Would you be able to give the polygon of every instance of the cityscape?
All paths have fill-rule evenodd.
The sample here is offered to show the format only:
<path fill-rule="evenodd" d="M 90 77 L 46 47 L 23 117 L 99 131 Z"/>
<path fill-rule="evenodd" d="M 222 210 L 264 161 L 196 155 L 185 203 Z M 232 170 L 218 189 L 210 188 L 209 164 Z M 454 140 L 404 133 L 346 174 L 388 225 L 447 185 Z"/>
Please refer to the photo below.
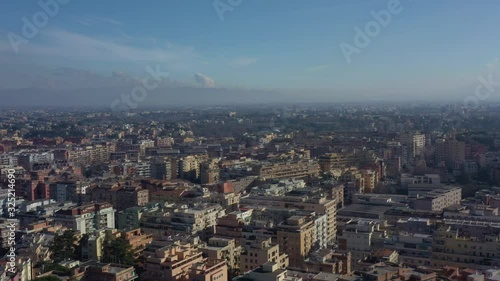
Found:
<path fill-rule="evenodd" d="M 117 2 L 49 0 L 19 2 L 7 0 L 0 7 L 0 122 L 0 281 L 475 281 L 500 281 L 500 101 L 498 97 L 497 66 L 500 41 L 489 38 L 500 22 L 498 3 L 493 1 L 415 1 L 393 0 L 355 1 L 245 0 L 185 1 Z M 417 41 L 417 46 L 394 51 L 396 41 L 400 44 Z M 331 39 L 325 37 L 325 24 L 335 24 Z M 434 12 L 445 7 L 450 8 L 446 16 Z M 473 44 L 486 37 L 488 44 Z M 426 23 L 417 21 L 426 15 Z"/>

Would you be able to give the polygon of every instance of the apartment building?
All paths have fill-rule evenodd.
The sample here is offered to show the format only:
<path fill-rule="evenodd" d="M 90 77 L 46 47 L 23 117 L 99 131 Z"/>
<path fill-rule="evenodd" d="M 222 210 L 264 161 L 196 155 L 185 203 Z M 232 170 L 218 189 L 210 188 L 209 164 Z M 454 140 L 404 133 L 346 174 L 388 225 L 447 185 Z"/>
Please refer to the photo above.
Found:
<path fill-rule="evenodd" d="M 123 210 L 131 206 L 144 206 L 149 203 L 149 190 L 140 187 L 130 186 L 126 186 L 116 191 L 116 202 L 113 204 L 117 210 Z"/>
<path fill-rule="evenodd" d="M 334 169 L 339 168 L 356 167 L 360 167 L 366 165 L 371 165 L 375 163 L 376 159 L 372 152 L 368 151 L 354 151 L 352 152 L 328 153 L 324 155 L 319 157 L 319 165 L 322 172 L 328 172 Z"/>
<path fill-rule="evenodd" d="M 253 207 L 257 206 L 262 207 L 289 209 L 296 209 L 311 212 L 320 215 L 326 215 L 327 223 L 327 243 L 333 243 L 335 240 L 337 228 L 336 226 L 337 202 L 335 199 L 327 199 L 326 196 L 315 195 L 297 191 L 296 193 L 292 191 L 285 196 L 271 196 L 253 195 L 251 194 L 240 199 L 240 205 L 245 206 Z"/>
<path fill-rule="evenodd" d="M 172 179 L 172 162 L 169 158 L 161 157 L 157 157 L 150 160 L 150 176 L 153 178 L 163 180 L 168 180 Z M 174 173 L 177 174 L 177 171 Z"/>
<path fill-rule="evenodd" d="M 456 226 L 445 226 L 438 230 L 434 235 L 432 261 L 432 266 L 442 266 L 449 265 L 463 267 L 482 269 L 488 269 L 500 266 L 500 236 L 498 232 L 485 234 L 483 237 L 475 237 L 465 233 L 462 233 L 460 228 Z"/>
<path fill-rule="evenodd" d="M 425 150 L 426 139 L 425 134 L 419 133 L 403 133 L 399 135 L 399 141 L 400 141 L 402 145 L 406 145 L 410 148 L 411 152 L 411 157 L 414 157 L 419 155 L 423 155 L 423 154 Z"/>
<path fill-rule="evenodd" d="M 435 146 L 437 151 L 435 153 L 437 161 L 444 161 L 448 167 L 452 167 L 457 162 L 462 164 L 465 160 L 465 143 L 463 142 L 452 139 L 438 139 Z"/>
<path fill-rule="evenodd" d="M 433 235 L 402 232 L 397 235 L 395 235 L 385 240 L 384 247 L 393 250 L 397 251 L 399 255 L 399 261 L 412 266 L 432 266 L 432 246 L 433 240 L 432 236 Z"/>
<path fill-rule="evenodd" d="M 225 215 L 225 209 L 217 204 L 199 204 L 190 208 L 186 205 L 183 205 L 179 208 L 174 208 L 167 214 L 164 212 L 153 213 L 147 216 L 143 216 L 140 223 L 142 228 L 148 233 L 152 234 L 156 237 L 160 237 L 164 235 L 198 235 L 204 238 L 214 234 L 217 219 Z"/>
<path fill-rule="evenodd" d="M 253 238 L 255 239 L 247 239 L 242 246 L 243 247 L 242 252 L 240 258 L 240 272 L 246 272 L 258 268 L 262 265 L 269 262 L 277 264 L 278 268 L 286 268 L 289 264 L 288 255 L 280 251 L 280 245 L 272 243 L 271 238 L 263 239 Z"/>
<path fill-rule="evenodd" d="M 294 277 L 289 270 L 282 268 L 279 264 L 270 262 L 259 267 L 254 270 L 247 272 L 246 271 L 244 275 L 234 278 L 233 281 L 303 281 L 304 279 L 300 277 Z"/>
<path fill-rule="evenodd" d="M 201 281 L 210 281 L 214 280 L 221 281 L 228 281 L 228 272 L 226 262 L 222 260 L 214 261 L 209 261 L 202 256 L 202 252 L 198 250 L 191 243 L 175 242 L 174 243 L 155 249 L 154 252 L 146 251 L 143 253 L 144 259 L 144 272 L 141 276 L 141 280 L 149 280 L 182 281 L 186 280 Z"/>
<path fill-rule="evenodd" d="M 315 241 L 315 228 L 314 221 L 310 218 L 303 216 L 293 216 L 277 226 L 277 240 L 281 250 L 288 254 L 290 266 L 298 267 L 304 262 L 306 256 L 312 251 Z"/>
<path fill-rule="evenodd" d="M 296 178 L 304 178 L 310 176 L 314 177 L 319 175 L 320 170 L 317 161 L 311 160 L 301 160 L 297 161 L 267 163 L 263 163 L 255 165 L 252 169 L 252 174 L 264 179 Z"/>
<path fill-rule="evenodd" d="M 55 212 L 53 218 L 55 223 L 58 223 L 68 228 L 78 231 L 82 234 L 90 233 L 97 229 L 108 228 L 115 228 L 115 210 L 111 204 L 107 203 L 97 203 L 93 204 L 87 204 Z"/>
<path fill-rule="evenodd" d="M 401 267 L 389 265 L 383 264 L 371 264 L 366 266 L 361 270 L 357 271 L 357 273 L 362 276 L 362 280 L 371 281 L 388 281 L 392 280 L 407 281 L 434 281 L 438 280 L 437 274 L 434 272 L 427 271 L 423 269 L 417 269 L 417 270 L 407 267 Z"/>
<path fill-rule="evenodd" d="M 141 254 L 145 247 L 151 243 L 153 239 L 152 235 L 147 234 L 143 232 L 140 228 L 130 230 L 126 231 L 120 231 L 120 233 L 117 237 L 124 239 L 131 247 L 131 248 L 134 252 L 135 257 L 139 257 L 140 253 Z"/>
<path fill-rule="evenodd" d="M 22 166 L 27 171 L 46 169 L 54 163 L 54 153 L 51 151 L 40 152 L 36 151 L 22 151 L 17 154 L 17 159 L 18 165 Z"/>
<path fill-rule="evenodd" d="M 135 207 L 130 207 L 125 209 L 121 211 L 118 211 L 116 215 L 116 227 L 119 229 L 133 229 L 138 228 L 140 227 L 140 223 L 143 213 L 147 211 L 146 207 L 142 207 L 134 206 Z"/>
<path fill-rule="evenodd" d="M 85 191 L 82 191 L 89 185 L 87 182 L 75 181 L 57 181 L 49 185 L 50 194 L 50 198 L 55 200 L 58 202 L 63 203 L 68 201 L 77 202 L 82 202 L 82 196 Z"/>
<path fill-rule="evenodd" d="M 219 237 L 234 238 L 237 246 L 241 244 L 242 232 L 244 226 L 248 223 L 251 218 L 252 213 L 252 209 L 246 211 L 240 212 L 242 211 L 235 211 L 228 214 L 222 217 L 218 218 L 216 228 L 216 235 Z"/>
<path fill-rule="evenodd" d="M 106 241 L 112 240 L 121 239 L 130 245 L 135 257 L 138 258 L 146 246 L 152 242 L 152 236 L 144 233 L 139 229 L 135 229 L 127 231 L 120 231 L 116 229 L 108 228 L 104 229 L 98 229 L 89 234 L 87 241 L 82 243 L 82 258 L 85 260 L 92 260 L 101 261 L 104 254 L 104 246 Z"/>
<path fill-rule="evenodd" d="M 184 179 L 189 180 L 194 182 L 198 180 L 200 176 L 200 164 L 206 157 L 191 155 L 183 157 L 178 160 L 178 177 Z"/>
<path fill-rule="evenodd" d="M 403 187 L 413 186 L 424 185 L 433 185 L 437 186 L 441 185 L 441 182 L 439 174 L 429 174 L 419 175 L 405 174 L 401 174 L 400 180 L 402 188 Z"/>
<path fill-rule="evenodd" d="M 77 146 L 73 147 L 67 151 L 68 155 L 68 160 L 80 164 L 103 163 L 110 160 L 110 154 L 115 152 L 115 144 L 111 142 L 101 143 L 91 145 Z"/>
<path fill-rule="evenodd" d="M 439 211 L 443 210 L 443 209 L 453 205 L 460 204 L 462 197 L 462 189 L 459 187 L 444 188 L 435 189 L 427 193 L 422 197 L 416 198 L 413 203 L 413 207 L 418 210 Z"/>
<path fill-rule="evenodd" d="M 297 267 L 296 269 L 301 271 L 317 273 L 323 272 L 325 273 L 344 274 L 348 275 L 352 273 L 351 262 L 352 257 L 349 252 L 345 253 L 341 253 L 335 252 L 330 249 L 323 249 L 314 252 L 310 254 L 309 259 L 303 262 L 300 267 Z M 291 270 L 296 268 L 289 267 Z"/>
<path fill-rule="evenodd" d="M 236 239 L 225 238 L 221 237 L 213 237 L 208 240 L 207 246 L 198 248 L 203 252 L 204 256 L 208 258 L 208 261 L 215 262 L 215 261 L 226 260 L 229 271 L 234 272 L 239 271 L 240 261 L 240 256 L 242 251 L 242 247 L 236 244 Z"/>
<path fill-rule="evenodd" d="M 90 262 L 81 263 L 78 270 L 79 274 L 76 274 L 75 278 L 82 281 L 106 280 L 109 281 L 131 281 L 138 280 L 138 276 L 133 266 L 127 266 L 119 264 L 115 264 L 101 263 L 94 261 L 88 261 Z"/>
<path fill-rule="evenodd" d="M 220 169 L 217 162 L 218 161 L 212 160 L 201 164 L 200 169 L 200 183 L 203 184 L 212 184 L 218 181 L 219 180 L 220 170 Z"/>
<path fill-rule="evenodd" d="M 92 201 L 103 202 L 108 202 L 112 204 L 119 212 L 127 208 L 134 206 L 144 206 L 149 203 L 149 190 L 138 186 L 126 185 L 118 185 L 113 186 L 105 185 L 94 188 L 89 192 Z"/>
<path fill-rule="evenodd" d="M 382 246 L 385 235 L 384 231 L 380 230 L 380 227 L 378 223 L 371 221 L 359 221 L 358 223 L 346 225 L 344 229 L 337 239 L 338 245 L 338 250 L 341 252 L 350 252 L 352 255 L 352 263 L 355 268 L 357 267 L 357 262 L 364 259 L 369 256 L 376 245 Z"/>
<path fill-rule="evenodd" d="M 229 281 L 228 267 L 225 260 L 212 260 L 204 259 L 203 261 L 198 263 L 194 264 L 190 270 L 189 275 L 189 280 L 196 281 Z"/>
<path fill-rule="evenodd" d="M 217 219 L 225 215 L 225 211 L 220 205 L 216 204 L 202 204 L 189 208 L 181 209 L 177 211 L 173 212 L 172 217 L 173 222 L 185 223 L 190 225 L 193 232 L 202 232 L 215 233 L 215 227 L 217 223 Z"/>

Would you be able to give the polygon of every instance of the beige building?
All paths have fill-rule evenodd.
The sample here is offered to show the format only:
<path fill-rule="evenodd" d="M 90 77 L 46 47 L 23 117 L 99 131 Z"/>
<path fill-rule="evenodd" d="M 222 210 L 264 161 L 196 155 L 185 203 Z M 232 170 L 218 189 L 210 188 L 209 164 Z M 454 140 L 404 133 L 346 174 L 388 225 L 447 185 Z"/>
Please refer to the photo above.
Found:
<path fill-rule="evenodd" d="M 87 192 L 91 195 L 91 200 L 98 202 L 108 202 L 112 204 L 119 212 L 127 208 L 134 206 L 144 206 L 150 201 L 149 190 L 143 188 L 139 186 L 125 185 L 121 185 L 117 185 L 109 186 L 102 186 L 96 187 Z"/>
<path fill-rule="evenodd" d="M 190 243 L 177 242 L 155 249 L 154 252 L 148 251 L 143 252 L 144 260 L 144 267 L 145 271 L 141 276 L 141 280 L 182 281 L 187 280 L 200 281 L 211 280 L 228 281 L 228 275 L 226 262 L 222 260 L 214 261 L 209 261 L 202 256 L 202 252 L 198 250 Z"/>
<path fill-rule="evenodd" d="M 374 164 L 376 159 L 372 153 L 368 151 L 357 151 L 353 152 L 329 153 L 324 155 L 319 158 L 319 163 L 321 171 L 328 172 L 332 170 L 337 168 L 358 167 L 365 165 L 369 165 Z"/>
<path fill-rule="evenodd" d="M 444 188 L 435 189 L 429 192 L 422 197 L 418 198 L 414 201 L 414 208 L 418 210 L 440 211 L 447 207 L 454 205 L 460 204 L 462 197 L 462 191 L 460 187 L 456 187 L 448 188 L 442 187 Z"/>
<path fill-rule="evenodd" d="M 84 281 L 91 280 L 97 280 L 120 281 L 131 281 L 138 280 L 138 276 L 133 266 L 128 266 L 117 264 L 101 263 L 93 261 L 90 261 L 85 263 L 81 263 L 77 271 L 78 273 L 74 276 L 76 280 L 80 280 Z"/>
<path fill-rule="evenodd" d="M 306 256 L 311 252 L 315 242 L 315 228 L 314 221 L 304 216 L 293 216 L 277 226 L 277 240 L 282 251 L 288 254 L 290 266 L 298 267 L 304 262 Z"/>
<path fill-rule="evenodd" d="M 448 265 L 471 268 L 482 269 L 488 269 L 500 266 L 500 235 L 487 234 L 482 237 L 474 237 L 461 235 L 459 229 L 455 230 L 451 227 L 445 227 L 436 232 L 434 236 L 432 258 L 433 266 L 443 266 Z"/>
<path fill-rule="evenodd" d="M 242 276 L 237 277 L 232 280 L 235 281 L 304 281 L 304 279 L 300 277 L 296 277 L 291 274 L 290 275 L 288 270 L 281 267 L 276 263 L 269 262 L 254 270 L 247 272 Z"/>
<path fill-rule="evenodd" d="M 178 161 L 178 172 L 179 178 L 186 179 L 186 180 L 195 181 L 200 178 L 200 164 L 207 160 L 208 160 L 208 155 L 205 154 L 201 155 L 191 155 L 183 157 Z"/>
<path fill-rule="evenodd" d="M 351 224 L 346 226 L 341 235 L 338 236 L 338 250 L 345 253 L 350 252 L 352 256 L 352 264 L 355 269 L 358 261 L 363 260 L 370 255 L 377 241 L 383 241 L 384 235 L 384 231 L 380 229 L 379 224 L 371 221 L 363 221 L 356 224 Z"/>
<path fill-rule="evenodd" d="M 268 262 L 276 263 L 279 268 L 285 268 L 289 265 L 288 255 L 280 252 L 280 248 L 278 244 L 273 244 L 270 238 L 265 240 L 258 239 L 254 240 L 246 241 L 243 251 L 240 257 L 240 272 L 246 272 L 255 269 Z"/>
<path fill-rule="evenodd" d="M 242 249 L 241 246 L 237 246 L 235 239 L 231 239 L 219 237 L 213 237 L 209 239 L 208 244 L 200 249 L 209 261 L 213 261 L 226 260 L 227 264 L 229 270 L 235 272 L 239 269 L 240 263 L 240 257 Z"/>
<path fill-rule="evenodd" d="M 349 168 L 344 170 L 339 170 L 340 174 L 339 179 L 341 182 L 350 183 L 348 182 L 354 183 L 354 185 L 360 188 L 363 193 L 372 193 L 379 181 L 379 175 L 377 171 L 369 169 L 358 169 L 354 167 Z M 334 171 L 338 174 L 338 169 Z"/>
<path fill-rule="evenodd" d="M 84 255 L 87 259 L 92 260 L 101 261 L 103 254 L 103 250 L 105 241 L 108 240 L 123 239 L 131 246 L 131 250 L 134 251 L 135 256 L 138 257 L 142 251 L 146 246 L 152 242 L 152 236 L 147 234 L 142 233 L 141 228 L 128 231 L 120 231 L 113 229 L 98 230 L 91 234 L 88 239 L 87 245 L 84 249 Z"/>
<path fill-rule="evenodd" d="M 317 162 L 312 160 L 300 160 L 298 161 L 281 162 L 273 163 L 268 163 L 256 165 L 253 170 L 254 174 L 258 176 L 265 179 L 295 178 L 302 178 L 310 176 L 318 176 L 320 171 L 319 166 Z"/>
<path fill-rule="evenodd" d="M 218 181 L 219 179 L 220 169 L 216 160 L 212 159 L 212 160 L 202 163 L 200 167 L 200 183 L 203 184 L 212 184 Z"/>
<path fill-rule="evenodd" d="M 411 148 L 411 156 L 414 157 L 418 155 L 423 155 L 423 154 L 425 150 L 426 139 L 425 134 L 417 133 L 402 133 L 399 137 L 401 144 L 406 145 Z"/>
<path fill-rule="evenodd" d="M 226 263 L 224 260 L 212 261 L 204 259 L 204 261 L 199 263 L 194 264 L 190 270 L 189 280 L 196 281 L 229 281 L 228 272 L 228 268 Z"/>
<path fill-rule="evenodd" d="M 251 218 L 252 210 L 249 210 L 244 212 L 233 212 L 226 215 L 218 219 L 216 227 L 216 233 L 218 237 L 223 237 L 231 239 L 235 239 L 237 245 L 241 245 L 242 235 L 242 229 L 244 225 L 245 225 L 249 218 Z"/>
<path fill-rule="evenodd" d="M 327 243 L 332 243 L 335 241 L 337 228 L 336 226 L 337 202 L 335 199 L 327 199 L 326 197 L 316 196 L 311 196 L 304 194 L 299 195 L 277 196 L 249 195 L 241 198 L 240 205 L 251 207 L 266 207 L 271 208 L 294 209 L 298 209 L 310 212 L 313 212 L 320 215 L 326 215 L 327 223 L 326 227 L 327 237 Z"/>

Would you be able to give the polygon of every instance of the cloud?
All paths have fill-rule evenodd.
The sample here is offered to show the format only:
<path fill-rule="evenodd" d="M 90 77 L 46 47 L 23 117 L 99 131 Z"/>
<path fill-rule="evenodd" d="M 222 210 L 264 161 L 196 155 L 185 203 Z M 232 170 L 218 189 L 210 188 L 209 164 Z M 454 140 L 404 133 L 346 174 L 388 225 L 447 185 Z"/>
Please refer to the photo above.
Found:
<path fill-rule="evenodd" d="M 122 25 L 122 23 L 116 20 L 110 18 L 94 16 L 92 16 L 83 18 L 77 20 L 78 23 L 88 26 L 99 25 L 103 23 L 107 24 L 116 25 L 114 26 Z"/>
<path fill-rule="evenodd" d="M 196 73 L 194 76 L 195 81 L 205 88 L 211 88 L 215 87 L 215 82 L 213 79 L 206 75 L 201 73 Z"/>
<path fill-rule="evenodd" d="M 122 23 L 116 20 L 110 18 L 96 17 L 96 19 L 101 21 L 106 22 L 113 25 L 122 25 Z"/>
<path fill-rule="evenodd" d="M 256 63 L 257 59 L 256 58 L 248 57 L 239 57 L 241 58 L 236 58 L 232 60 L 231 60 L 229 64 L 233 66 L 238 66 L 242 67 L 243 66 L 247 66 Z"/>
<path fill-rule="evenodd" d="M 179 63 L 186 63 L 191 62 L 195 59 L 196 55 L 192 47 L 179 46 L 171 44 L 167 44 L 162 47 L 140 47 L 141 41 L 137 41 L 138 44 L 129 44 L 119 43 L 113 40 L 97 38 L 92 37 L 62 30 L 48 30 L 42 35 L 44 44 L 38 43 L 39 44 L 31 43 L 23 47 L 22 53 L 28 55 L 39 57 L 58 57 L 82 60 L 92 60 L 104 62 L 115 61 L 123 62 L 125 61 L 130 62 Z M 0 45 L 0 52 L 4 51 L 2 47 Z M 12 52 L 12 50 L 7 51 Z"/>
<path fill-rule="evenodd" d="M 79 23 L 86 26 L 92 26 L 92 23 L 86 20 L 78 20 L 78 24 Z"/>
<path fill-rule="evenodd" d="M 317 65 L 305 68 L 304 71 L 304 72 L 309 73 L 318 72 L 329 68 L 333 66 L 330 64 L 326 64 L 324 65 Z"/>

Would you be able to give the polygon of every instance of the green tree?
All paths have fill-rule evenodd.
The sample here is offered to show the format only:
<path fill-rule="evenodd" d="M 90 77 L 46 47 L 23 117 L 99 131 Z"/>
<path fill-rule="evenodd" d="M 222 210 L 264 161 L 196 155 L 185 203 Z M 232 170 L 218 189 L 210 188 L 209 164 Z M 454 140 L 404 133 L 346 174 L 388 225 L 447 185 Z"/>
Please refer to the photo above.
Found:
<path fill-rule="evenodd" d="M 55 271 L 60 272 L 66 275 L 69 275 L 70 273 L 70 269 L 59 264 L 55 263 L 46 262 L 42 262 L 40 265 L 41 269 L 42 267 L 42 272 L 44 273 L 52 271 Z"/>
<path fill-rule="evenodd" d="M 102 261 L 109 263 L 116 263 L 123 264 L 131 266 L 135 264 L 134 253 L 130 244 L 129 245 L 125 239 L 117 239 L 111 240 L 107 239 L 105 240 L 103 250 L 103 256 Z"/>
<path fill-rule="evenodd" d="M 78 259 L 78 255 L 76 254 L 77 242 L 78 238 L 74 235 L 77 233 L 73 230 L 67 230 L 60 234 L 56 235 L 49 247 L 49 249 L 51 252 L 51 257 L 53 261 L 57 263 L 64 260 L 73 259 Z"/>
<path fill-rule="evenodd" d="M 75 249 L 75 254 L 78 258 L 79 260 L 83 260 L 87 258 L 88 257 L 84 257 L 83 253 L 85 248 L 88 247 L 89 235 L 90 234 L 83 234 L 76 248 Z"/>

